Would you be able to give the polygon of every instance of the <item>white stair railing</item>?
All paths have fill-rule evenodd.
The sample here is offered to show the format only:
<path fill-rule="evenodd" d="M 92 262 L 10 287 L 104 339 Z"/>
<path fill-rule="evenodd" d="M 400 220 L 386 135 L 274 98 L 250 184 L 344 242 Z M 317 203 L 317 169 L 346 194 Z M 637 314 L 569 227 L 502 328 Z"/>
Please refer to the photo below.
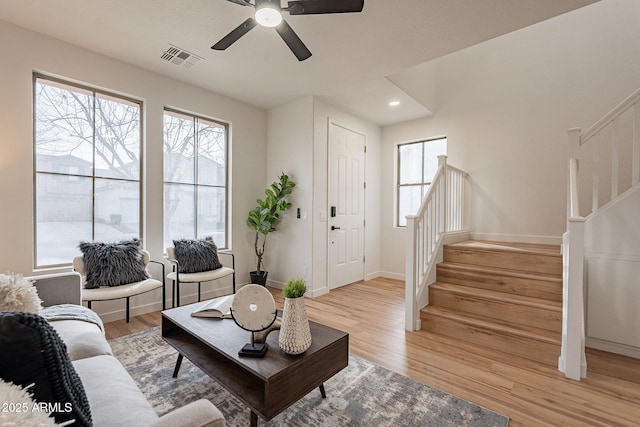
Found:
<path fill-rule="evenodd" d="M 563 312 L 562 347 L 558 367 L 568 378 L 579 380 L 586 376 L 585 337 L 585 293 L 584 260 L 585 242 L 584 231 L 585 221 L 605 205 L 612 202 L 621 196 L 621 180 L 631 185 L 625 191 L 635 187 L 640 183 L 640 88 L 600 120 L 583 133 L 580 129 L 570 129 L 568 149 L 569 159 L 567 210 L 567 230 L 563 236 Z M 578 184 L 581 180 L 579 158 L 591 161 L 591 167 L 584 168 L 589 176 L 584 177 L 591 190 L 591 212 L 587 215 L 581 214 L 580 204 L 581 194 Z M 601 189 L 609 187 L 610 197 L 601 197 Z M 619 154 L 623 149 L 632 154 L 630 159 Z M 605 165 L 601 158 L 610 159 L 610 165 Z M 623 135 L 632 135 L 625 139 Z"/>
<path fill-rule="evenodd" d="M 416 330 L 420 329 L 419 309 L 428 302 L 428 295 L 427 290 L 428 284 L 434 280 L 435 266 L 438 259 L 437 254 L 442 251 L 443 238 L 446 234 L 450 234 L 468 231 L 468 209 L 469 181 L 467 173 L 447 164 L 446 160 L 447 156 L 438 156 L 439 167 L 426 195 L 416 215 L 407 215 L 407 241 L 405 291 L 405 301 L 406 309 L 405 326 L 406 330 Z"/>

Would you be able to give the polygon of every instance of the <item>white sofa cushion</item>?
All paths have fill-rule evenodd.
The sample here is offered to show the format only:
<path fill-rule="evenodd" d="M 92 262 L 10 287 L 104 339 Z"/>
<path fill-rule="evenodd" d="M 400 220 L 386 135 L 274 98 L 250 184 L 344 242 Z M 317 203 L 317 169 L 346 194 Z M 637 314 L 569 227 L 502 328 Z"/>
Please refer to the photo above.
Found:
<path fill-rule="evenodd" d="M 179 275 L 180 283 L 189 283 L 204 282 L 214 280 L 233 274 L 234 270 L 230 268 L 226 267 L 222 267 L 215 270 L 197 273 L 180 273 Z M 166 276 L 171 280 L 176 280 L 177 276 L 176 272 L 172 272 Z"/>
<path fill-rule="evenodd" d="M 112 355 L 111 349 L 99 327 L 92 323 L 75 320 L 58 320 L 49 322 L 59 335 L 67 347 L 70 358 L 73 361 L 89 357 L 101 355 Z"/>
<path fill-rule="evenodd" d="M 104 287 L 93 289 L 82 288 L 82 301 L 97 301 L 118 299 L 132 296 L 147 292 L 162 287 L 162 282 L 155 279 L 147 279 L 145 280 L 129 284 L 111 287 Z"/>
<path fill-rule="evenodd" d="M 132 378 L 115 357 L 106 355 L 77 360 L 72 362 L 82 381 L 90 406 L 94 427 L 125 427 L 148 426 L 159 418 Z"/>

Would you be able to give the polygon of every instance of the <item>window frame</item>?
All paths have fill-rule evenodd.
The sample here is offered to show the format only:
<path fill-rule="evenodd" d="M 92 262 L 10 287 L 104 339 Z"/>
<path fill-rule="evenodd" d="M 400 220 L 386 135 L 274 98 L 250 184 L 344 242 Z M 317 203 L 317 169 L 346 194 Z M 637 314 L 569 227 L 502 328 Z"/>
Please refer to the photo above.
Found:
<path fill-rule="evenodd" d="M 448 140 L 446 135 L 426 139 L 400 143 L 396 144 L 396 181 L 395 216 L 395 227 L 405 228 L 406 224 L 403 225 L 399 222 L 401 221 L 400 210 L 400 198 L 401 188 L 432 186 L 432 181 L 424 181 L 425 163 L 425 148 L 427 143 L 436 141 L 445 140 L 446 150 L 448 150 Z M 402 172 L 401 167 L 401 148 L 407 146 L 417 144 L 421 144 L 422 148 L 421 161 L 421 174 L 422 180 L 421 182 L 407 183 L 405 184 L 401 183 L 401 176 Z M 422 197 L 423 199 L 426 194 L 423 194 Z"/>
<path fill-rule="evenodd" d="M 163 219 L 166 214 L 165 209 L 165 197 L 166 193 L 165 188 L 166 184 L 175 185 L 188 185 L 193 187 L 194 194 L 193 201 L 194 223 L 194 238 L 198 238 L 198 191 L 199 187 L 212 188 L 220 188 L 223 186 L 207 184 L 199 184 L 199 168 L 198 155 L 199 149 L 198 145 L 199 139 L 197 128 L 198 120 L 201 120 L 217 124 L 225 129 L 224 142 L 224 163 L 225 167 L 224 180 L 224 197 L 225 201 L 224 212 L 224 232 L 225 240 L 223 245 L 218 241 L 215 242 L 219 250 L 231 250 L 230 225 L 231 212 L 230 193 L 230 140 L 230 123 L 201 114 L 188 111 L 172 107 L 165 106 L 163 109 L 163 176 L 162 186 L 163 204 Z M 164 147 L 165 139 L 164 121 L 167 113 L 192 119 L 194 124 L 194 141 L 197 141 L 194 145 L 194 183 L 186 183 L 178 181 L 167 181 L 165 178 L 164 162 L 166 161 Z M 165 237 L 164 218 L 163 220 L 162 240 L 165 247 Z"/>
<path fill-rule="evenodd" d="M 72 260 L 67 263 L 51 264 L 38 264 L 38 197 L 37 184 L 38 176 L 43 174 L 51 176 L 64 177 L 70 180 L 76 180 L 80 178 L 91 178 L 91 210 L 92 214 L 91 223 L 91 239 L 95 240 L 96 212 L 96 179 L 111 181 L 137 182 L 139 198 L 138 203 L 138 237 L 143 243 L 145 226 L 143 221 L 145 217 L 144 206 L 144 179 L 145 173 L 144 150 L 144 130 L 145 118 L 143 101 L 127 95 L 66 79 L 49 75 L 39 72 L 32 72 L 32 106 L 33 192 L 33 262 L 34 270 L 71 266 Z M 93 111 L 92 140 L 93 149 L 91 174 L 54 172 L 50 171 L 37 171 L 37 95 L 36 86 L 40 80 L 47 84 L 65 89 L 69 88 L 91 94 Z M 96 132 L 95 107 L 98 94 L 105 98 L 110 98 L 132 104 L 137 105 L 139 113 L 139 150 L 138 154 L 139 168 L 139 175 L 137 180 L 122 178 L 96 176 L 96 159 L 95 152 Z"/>

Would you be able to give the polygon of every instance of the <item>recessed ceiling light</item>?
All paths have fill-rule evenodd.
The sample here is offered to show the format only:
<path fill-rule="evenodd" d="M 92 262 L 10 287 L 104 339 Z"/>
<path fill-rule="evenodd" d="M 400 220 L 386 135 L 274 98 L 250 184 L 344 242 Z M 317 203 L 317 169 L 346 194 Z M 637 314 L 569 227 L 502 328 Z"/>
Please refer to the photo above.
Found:
<path fill-rule="evenodd" d="M 391 101 L 387 104 L 391 107 L 395 107 L 400 105 L 400 101 L 394 100 L 395 101 Z"/>

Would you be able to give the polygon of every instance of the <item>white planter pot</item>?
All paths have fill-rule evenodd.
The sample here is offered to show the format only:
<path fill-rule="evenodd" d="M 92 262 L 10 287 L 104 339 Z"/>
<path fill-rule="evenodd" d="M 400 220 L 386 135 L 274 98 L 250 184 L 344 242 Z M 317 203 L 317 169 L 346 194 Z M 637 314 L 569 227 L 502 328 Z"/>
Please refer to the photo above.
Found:
<path fill-rule="evenodd" d="M 309 324 L 304 303 L 304 297 L 298 298 L 285 298 L 284 308 L 282 318 L 282 323 L 279 336 L 279 346 L 287 354 L 295 355 L 303 353 L 310 347 L 312 342 Z"/>

